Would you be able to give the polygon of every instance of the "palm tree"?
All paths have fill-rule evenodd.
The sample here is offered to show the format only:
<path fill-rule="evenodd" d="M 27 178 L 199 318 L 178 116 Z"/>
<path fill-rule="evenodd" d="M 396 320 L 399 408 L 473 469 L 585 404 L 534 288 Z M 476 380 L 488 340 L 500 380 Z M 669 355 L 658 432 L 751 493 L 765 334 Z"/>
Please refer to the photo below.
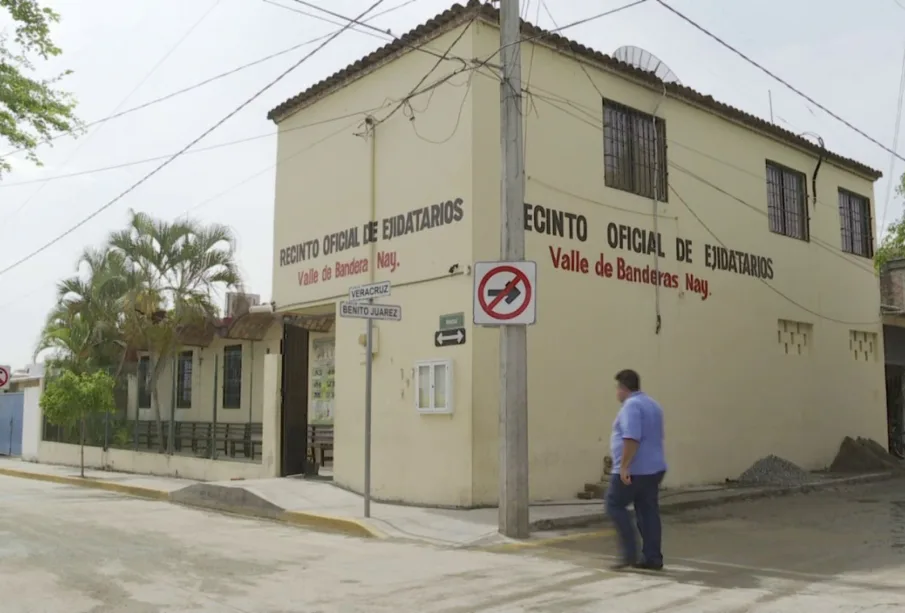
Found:
<path fill-rule="evenodd" d="M 174 357 L 179 347 L 180 331 L 210 322 L 219 314 L 213 298 L 221 287 L 236 288 L 242 285 L 235 257 L 235 237 L 230 228 L 219 224 L 204 225 L 192 220 L 169 222 L 155 219 L 145 213 L 133 212 L 130 222 L 124 230 L 113 233 L 109 240 L 110 250 L 123 260 L 125 268 L 139 280 L 125 296 L 123 329 L 143 339 L 152 356 L 150 381 L 152 405 L 158 432 L 162 433 L 159 392 L 159 380 L 165 364 Z M 157 447 L 162 451 L 163 440 L 160 436 Z"/>

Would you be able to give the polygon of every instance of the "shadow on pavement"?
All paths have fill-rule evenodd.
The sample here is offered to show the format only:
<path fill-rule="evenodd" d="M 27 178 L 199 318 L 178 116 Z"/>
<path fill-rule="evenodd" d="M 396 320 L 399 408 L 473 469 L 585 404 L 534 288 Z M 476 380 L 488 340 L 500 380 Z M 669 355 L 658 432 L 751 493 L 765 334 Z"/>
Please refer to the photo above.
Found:
<path fill-rule="evenodd" d="M 899 479 L 881 483 L 843 488 L 811 494 L 739 503 L 664 517 L 664 549 L 668 568 L 660 573 L 632 571 L 628 574 L 720 591 L 738 589 L 757 590 L 765 593 L 756 602 L 760 605 L 807 590 L 864 591 L 890 603 L 903 603 L 905 590 L 905 480 Z M 528 555 L 560 560 L 602 571 L 614 561 L 617 544 L 614 537 L 597 535 L 517 551 L 515 555 Z"/>

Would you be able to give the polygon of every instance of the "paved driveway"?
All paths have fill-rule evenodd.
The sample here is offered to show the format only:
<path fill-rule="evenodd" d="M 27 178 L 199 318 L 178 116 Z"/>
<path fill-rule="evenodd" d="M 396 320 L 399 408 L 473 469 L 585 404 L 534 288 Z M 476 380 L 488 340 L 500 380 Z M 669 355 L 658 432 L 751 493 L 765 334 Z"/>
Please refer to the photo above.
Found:
<path fill-rule="evenodd" d="M 370 541 L 310 532 L 274 523 L 233 517 L 75 487 L 0 477 L 0 609 L 5 613 L 348 613 L 415 612 L 446 613 L 507 612 L 558 613 L 616 611 L 620 613 L 753 611 L 761 613 L 901 612 L 905 603 L 905 518 L 897 501 L 905 500 L 901 482 L 851 490 L 841 495 L 826 494 L 760 502 L 670 519 L 667 528 L 670 573 L 656 576 L 605 571 L 605 551 L 613 546 L 607 538 L 582 538 L 508 554 L 446 549 L 398 542 Z"/>

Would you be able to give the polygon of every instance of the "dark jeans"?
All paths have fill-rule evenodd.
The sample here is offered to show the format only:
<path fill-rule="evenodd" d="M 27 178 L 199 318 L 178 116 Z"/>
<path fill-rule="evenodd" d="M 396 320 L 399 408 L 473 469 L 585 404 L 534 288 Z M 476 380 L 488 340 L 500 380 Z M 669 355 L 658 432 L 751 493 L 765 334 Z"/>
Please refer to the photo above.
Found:
<path fill-rule="evenodd" d="M 637 562 L 637 546 L 634 528 L 631 519 L 631 515 L 627 508 L 630 503 L 634 505 L 637 527 L 642 539 L 642 554 L 644 562 L 662 566 L 663 558 L 661 547 L 662 532 L 659 508 L 659 488 L 666 472 L 648 475 L 633 475 L 631 485 L 625 485 L 621 480 L 619 474 L 613 474 L 606 495 L 606 511 L 613 521 L 620 540 L 622 559 L 624 563 L 633 564 Z"/>

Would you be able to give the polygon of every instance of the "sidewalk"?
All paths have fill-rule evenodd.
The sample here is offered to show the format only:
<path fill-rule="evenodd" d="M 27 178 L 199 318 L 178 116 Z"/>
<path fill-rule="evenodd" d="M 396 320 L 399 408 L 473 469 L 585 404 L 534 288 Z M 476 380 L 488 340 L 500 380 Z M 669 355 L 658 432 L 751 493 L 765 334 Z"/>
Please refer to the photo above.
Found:
<path fill-rule="evenodd" d="M 182 479 L 144 476 L 93 470 L 87 471 L 85 480 L 79 477 L 78 468 L 37 464 L 0 458 L 0 475 L 4 475 L 100 489 L 156 500 L 274 520 L 352 536 L 416 541 L 446 547 L 534 546 L 564 537 L 554 532 L 604 523 L 602 501 L 565 501 L 532 505 L 530 512 L 532 538 L 523 542 L 512 541 L 497 533 L 497 509 L 447 510 L 376 503 L 371 504 L 371 518 L 363 519 L 363 497 L 327 483 L 291 478 L 204 483 Z M 738 501 L 889 479 L 892 473 L 873 473 L 844 477 L 827 477 L 803 486 L 746 488 L 725 486 L 714 486 L 684 490 L 664 490 L 661 499 L 662 513 L 669 513 Z"/>

